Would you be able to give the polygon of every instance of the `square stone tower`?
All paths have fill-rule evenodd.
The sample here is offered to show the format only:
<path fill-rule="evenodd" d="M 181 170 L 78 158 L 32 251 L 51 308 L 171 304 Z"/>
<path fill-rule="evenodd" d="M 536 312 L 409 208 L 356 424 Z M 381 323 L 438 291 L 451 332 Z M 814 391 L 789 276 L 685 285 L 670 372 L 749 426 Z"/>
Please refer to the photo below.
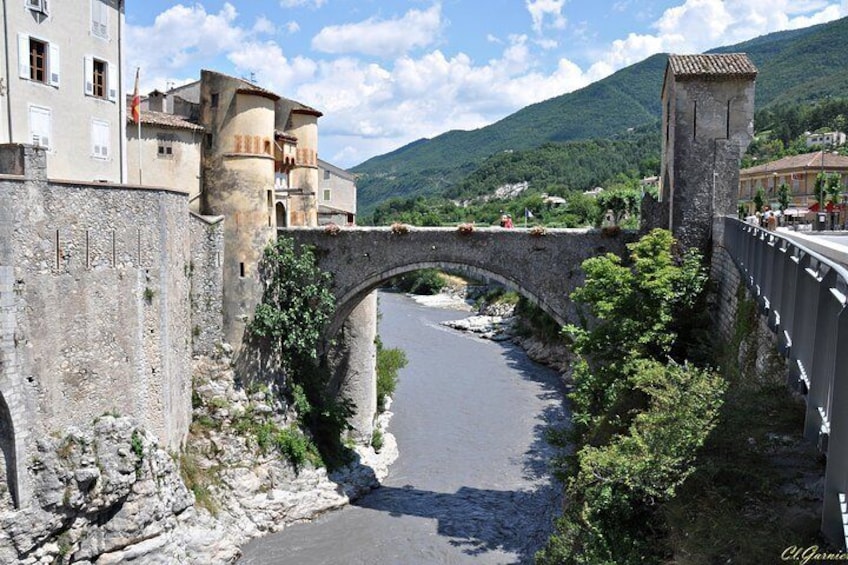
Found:
<path fill-rule="evenodd" d="M 669 228 L 684 246 L 706 250 L 710 242 L 713 217 L 735 214 L 739 171 L 739 160 L 753 137 L 754 92 L 757 70 L 746 54 L 711 54 L 707 55 L 669 55 L 662 92 L 663 114 L 660 226 Z"/>

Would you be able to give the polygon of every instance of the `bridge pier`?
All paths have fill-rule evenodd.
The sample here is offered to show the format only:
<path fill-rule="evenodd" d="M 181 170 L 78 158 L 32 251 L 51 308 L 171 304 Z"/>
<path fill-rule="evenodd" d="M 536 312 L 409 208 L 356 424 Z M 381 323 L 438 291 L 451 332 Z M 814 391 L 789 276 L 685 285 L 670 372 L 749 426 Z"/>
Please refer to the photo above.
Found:
<path fill-rule="evenodd" d="M 347 422 L 351 425 L 353 438 L 357 443 L 370 444 L 377 405 L 376 368 L 377 306 L 377 296 L 375 291 L 365 297 L 353 310 L 344 322 L 341 329 L 337 335 L 336 344 L 327 354 L 327 360 L 332 372 L 331 386 L 339 398 L 350 401 L 354 412 Z"/>

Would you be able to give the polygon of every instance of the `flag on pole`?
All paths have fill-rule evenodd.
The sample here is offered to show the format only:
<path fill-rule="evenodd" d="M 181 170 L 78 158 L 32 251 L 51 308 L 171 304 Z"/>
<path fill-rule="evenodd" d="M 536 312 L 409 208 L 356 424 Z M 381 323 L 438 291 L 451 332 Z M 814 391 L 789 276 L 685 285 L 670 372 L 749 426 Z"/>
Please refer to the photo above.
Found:
<path fill-rule="evenodd" d="M 529 209 L 525 208 L 525 218 L 529 219 L 534 218 L 534 216 L 532 212 Z"/>
<path fill-rule="evenodd" d="M 140 107 L 139 84 L 139 68 L 137 68 L 136 72 L 134 90 L 131 106 L 131 114 L 133 123 L 140 124 Z"/>

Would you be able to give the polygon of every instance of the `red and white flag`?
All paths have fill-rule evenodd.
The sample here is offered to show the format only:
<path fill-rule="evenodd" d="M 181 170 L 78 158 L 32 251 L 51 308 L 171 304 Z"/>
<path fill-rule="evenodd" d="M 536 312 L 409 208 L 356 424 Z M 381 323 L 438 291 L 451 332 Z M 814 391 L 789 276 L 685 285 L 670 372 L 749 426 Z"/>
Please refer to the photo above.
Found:
<path fill-rule="evenodd" d="M 137 68 L 135 79 L 134 91 L 131 106 L 131 115 L 133 123 L 139 124 L 140 120 L 140 107 L 139 84 L 139 68 Z"/>

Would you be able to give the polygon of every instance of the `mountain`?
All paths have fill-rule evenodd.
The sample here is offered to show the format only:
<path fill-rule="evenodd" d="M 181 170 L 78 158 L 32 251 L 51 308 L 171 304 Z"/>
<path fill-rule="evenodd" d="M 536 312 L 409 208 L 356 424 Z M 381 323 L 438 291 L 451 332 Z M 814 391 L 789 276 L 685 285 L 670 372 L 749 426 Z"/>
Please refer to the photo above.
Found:
<path fill-rule="evenodd" d="M 581 89 L 526 107 L 488 126 L 472 131 L 450 131 L 431 139 L 421 139 L 389 153 L 375 157 L 351 169 L 358 177 L 359 215 L 368 214 L 380 202 L 390 197 L 443 194 L 477 169 L 485 159 L 497 153 L 534 148 L 543 144 L 623 136 L 630 129 L 654 124 L 661 116 L 660 96 L 667 55 L 657 54 Z M 848 18 L 803 29 L 773 33 L 738 44 L 712 50 L 708 53 L 746 52 L 759 70 L 757 82 L 757 109 L 772 105 L 787 104 L 839 95 L 848 85 Z"/>

